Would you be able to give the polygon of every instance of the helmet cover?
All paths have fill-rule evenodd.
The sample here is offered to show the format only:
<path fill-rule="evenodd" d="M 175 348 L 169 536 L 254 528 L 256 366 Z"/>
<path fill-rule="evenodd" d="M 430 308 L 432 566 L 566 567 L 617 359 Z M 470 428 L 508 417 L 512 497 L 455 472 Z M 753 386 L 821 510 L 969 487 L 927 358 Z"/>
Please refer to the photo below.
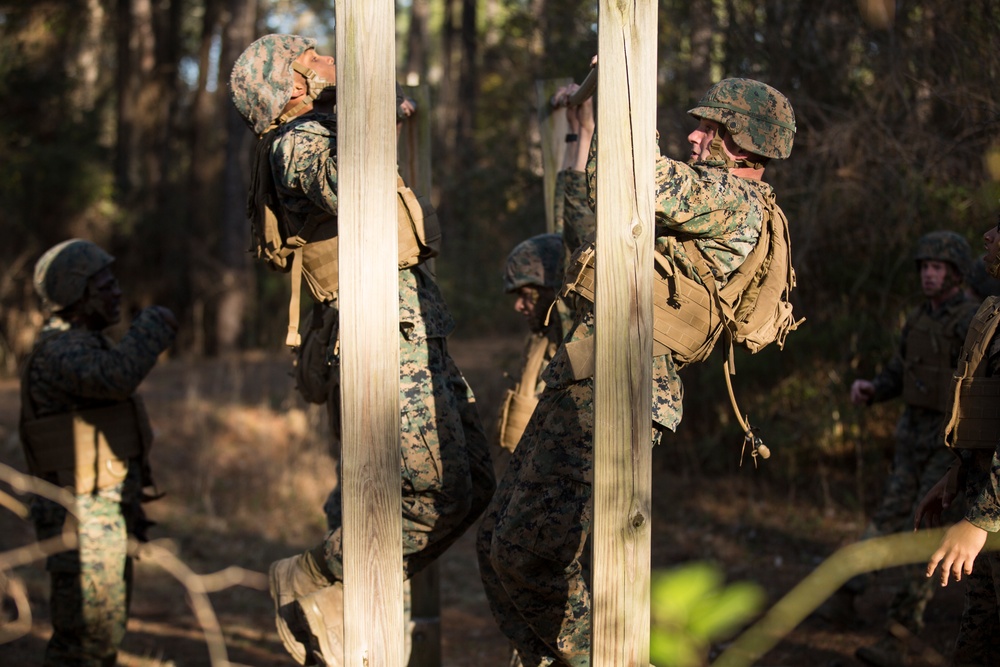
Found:
<path fill-rule="evenodd" d="M 785 159 L 790 155 L 796 129 L 794 112 L 788 99 L 776 89 L 756 80 L 741 78 L 727 78 L 712 86 L 689 113 L 696 118 L 710 120 L 720 123 L 731 134 L 736 145 L 745 150 L 768 158 Z"/>
<path fill-rule="evenodd" d="M 74 304 L 84 296 L 89 278 L 111 265 L 115 258 L 92 242 L 81 239 L 70 239 L 54 246 L 44 253 L 35 265 L 33 280 L 35 290 L 46 306 L 57 312 Z"/>
<path fill-rule="evenodd" d="M 261 136 L 279 115 L 292 97 L 294 83 L 293 62 L 304 52 L 317 46 L 315 40 L 295 35 L 268 34 L 253 42 L 236 60 L 229 81 L 230 93 L 234 105 L 254 133 Z"/>

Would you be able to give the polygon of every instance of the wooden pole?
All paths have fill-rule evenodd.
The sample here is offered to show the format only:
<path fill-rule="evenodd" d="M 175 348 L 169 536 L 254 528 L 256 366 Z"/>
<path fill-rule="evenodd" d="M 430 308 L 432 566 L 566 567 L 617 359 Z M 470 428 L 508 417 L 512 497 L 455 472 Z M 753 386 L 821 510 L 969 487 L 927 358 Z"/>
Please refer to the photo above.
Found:
<path fill-rule="evenodd" d="M 649 603 L 651 464 L 652 281 L 654 213 L 655 111 L 657 5 L 655 0 L 637 0 L 627 3 L 599 0 L 599 51 L 601 102 L 598 106 L 597 247 L 595 310 L 596 321 L 595 398 L 592 660 L 594 667 L 634 667 L 649 664 Z"/>
<path fill-rule="evenodd" d="M 439 565 L 436 561 L 415 575 L 409 582 L 411 597 L 411 651 L 407 667 L 440 667 L 442 659 L 441 642 Z M 399 138 L 399 156 L 400 174 L 408 186 L 419 196 L 430 197 L 432 189 L 431 170 L 431 122 L 429 85 L 424 84 L 417 86 L 403 86 L 404 93 L 416 102 L 416 114 L 403 122 Z"/>
<path fill-rule="evenodd" d="M 543 186 L 546 217 L 546 233 L 562 233 L 561 225 L 557 221 L 555 213 L 555 193 L 556 177 L 560 169 L 565 150 L 565 136 L 568 130 L 565 107 L 553 107 L 550 100 L 559 88 L 573 83 L 570 77 L 561 79 L 539 80 L 535 82 L 543 173 Z"/>
<path fill-rule="evenodd" d="M 403 667 L 403 609 L 401 489 L 399 466 L 399 370 L 396 202 L 395 71 L 394 1 L 390 0 L 342 0 L 337 3 L 338 208 L 340 243 L 340 312 L 343 449 L 342 467 L 345 648 L 345 667 Z"/>

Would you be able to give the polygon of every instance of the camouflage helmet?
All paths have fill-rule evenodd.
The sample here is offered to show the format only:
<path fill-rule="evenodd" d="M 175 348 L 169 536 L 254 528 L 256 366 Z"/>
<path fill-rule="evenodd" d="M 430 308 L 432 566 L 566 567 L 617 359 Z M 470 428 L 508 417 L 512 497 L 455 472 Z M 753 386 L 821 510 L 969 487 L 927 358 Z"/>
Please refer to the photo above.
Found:
<path fill-rule="evenodd" d="M 921 260 L 934 260 L 948 262 L 953 266 L 963 278 L 969 274 L 972 262 L 972 255 L 971 248 L 967 240 L 955 232 L 945 231 L 936 231 L 924 235 L 918 240 L 914 258 L 919 269 Z"/>
<path fill-rule="evenodd" d="M 303 52 L 316 47 L 316 40 L 294 35 L 268 34 L 253 42 L 236 60 L 229 81 L 230 93 L 235 107 L 256 135 L 262 135 L 275 119 L 279 117 L 292 96 L 294 81 L 292 64 Z"/>
<path fill-rule="evenodd" d="M 89 278 L 112 264 L 115 258 L 94 243 L 81 239 L 71 239 L 56 245 L 44 253 L 35 265 L 33 281 L 35 290 L 47 307 L 55 311 L 60 311 L 74 304 L 84 296 Z"/>
<path fill-rule="evenodd" d="M 525 286 L 542 287 L 556 289 L 561 285 L 563 274 L 563 260 L 564 252 L 561 234 L 544 234 L 529 238 L 516 246 L 511 252 L 506 260 L 503 279 L 504 290 L 509 293 Z"/>
<path fill-rule="evenodd" d="M 771 86 L 755 80 L 742 78 L 729 78 L 721 81 L 710 88 L 694 108 L 687 112 L 696 118 L 717 121 L 731 134 L 736 145 L 743 149 L 768 158 L 785 159 L 790 155 L 796 129 L 793 109 L 785 96 Z"/>

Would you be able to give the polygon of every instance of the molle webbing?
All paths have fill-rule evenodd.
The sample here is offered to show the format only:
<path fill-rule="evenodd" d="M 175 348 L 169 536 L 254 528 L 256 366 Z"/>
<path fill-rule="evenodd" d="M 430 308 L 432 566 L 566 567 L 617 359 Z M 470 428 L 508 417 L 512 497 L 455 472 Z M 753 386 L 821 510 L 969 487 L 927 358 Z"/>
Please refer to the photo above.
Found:
<path fill-rule="evenodd" d="M 128 471 L 130 459 L 146 456 L 152 442 L 151 428 L 141 398 L 132 399 L 106 407 L 80 410 L 38 418 L 22 417 L 21 436 L 29 471 L 36 476 L 55 475 L 59 485 L 71 488 L 76 494 L 85 494 L 113 486 L 123 481 Z"/>
<path fill-rule="evenodd" d="M 988 365 L 987 350 L 1000 324 L 1000 297 L 992 296 L 984 300 L 970 326 L 951 387 L 952 393 L 951 415 L 944 431 L 945 444 L 950 447 L 965 449 L 995 449 L 1000 439 L 1000 377 L 987 377 Z"/>
<path fill-rule="evenodd" d="M 932 319 L 927 313 L 921 312 L 914 320 L 909 328 L 906 339 L 906 356 L 904 360 L 904 370 L 902 399 L 909 405 L 944 412 L 948 410 L 950 394 L 948 390 L 954 373 L 951 356 L 952 342 L 946 333 L 953 329 L 954 321 L 942 322 Z"/>
<path fill-rule="evenodd" d="M 546 354 L 551 346 L 547 336 L 542 335 L 533 337 L 521 378 L 513 389 L 508 389 L 501 411 L 499 426 L 500 445 L 509 452 L 514 451 L 539 401 L 536 394 L 536 389 Z"/>

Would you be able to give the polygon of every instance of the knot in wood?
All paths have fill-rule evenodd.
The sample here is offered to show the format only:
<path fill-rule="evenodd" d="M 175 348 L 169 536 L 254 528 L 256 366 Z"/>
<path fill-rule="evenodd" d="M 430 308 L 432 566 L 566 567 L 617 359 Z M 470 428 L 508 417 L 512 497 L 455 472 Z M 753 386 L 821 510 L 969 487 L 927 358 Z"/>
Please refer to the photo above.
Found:
<path fill-rule="evenodd" d="M 646 520 L 645 516 L 640 512 L 634 512 L 631 518 L 631 524 L 633 529 L 637 529 L 641 527 L 645 524 Z"/>

